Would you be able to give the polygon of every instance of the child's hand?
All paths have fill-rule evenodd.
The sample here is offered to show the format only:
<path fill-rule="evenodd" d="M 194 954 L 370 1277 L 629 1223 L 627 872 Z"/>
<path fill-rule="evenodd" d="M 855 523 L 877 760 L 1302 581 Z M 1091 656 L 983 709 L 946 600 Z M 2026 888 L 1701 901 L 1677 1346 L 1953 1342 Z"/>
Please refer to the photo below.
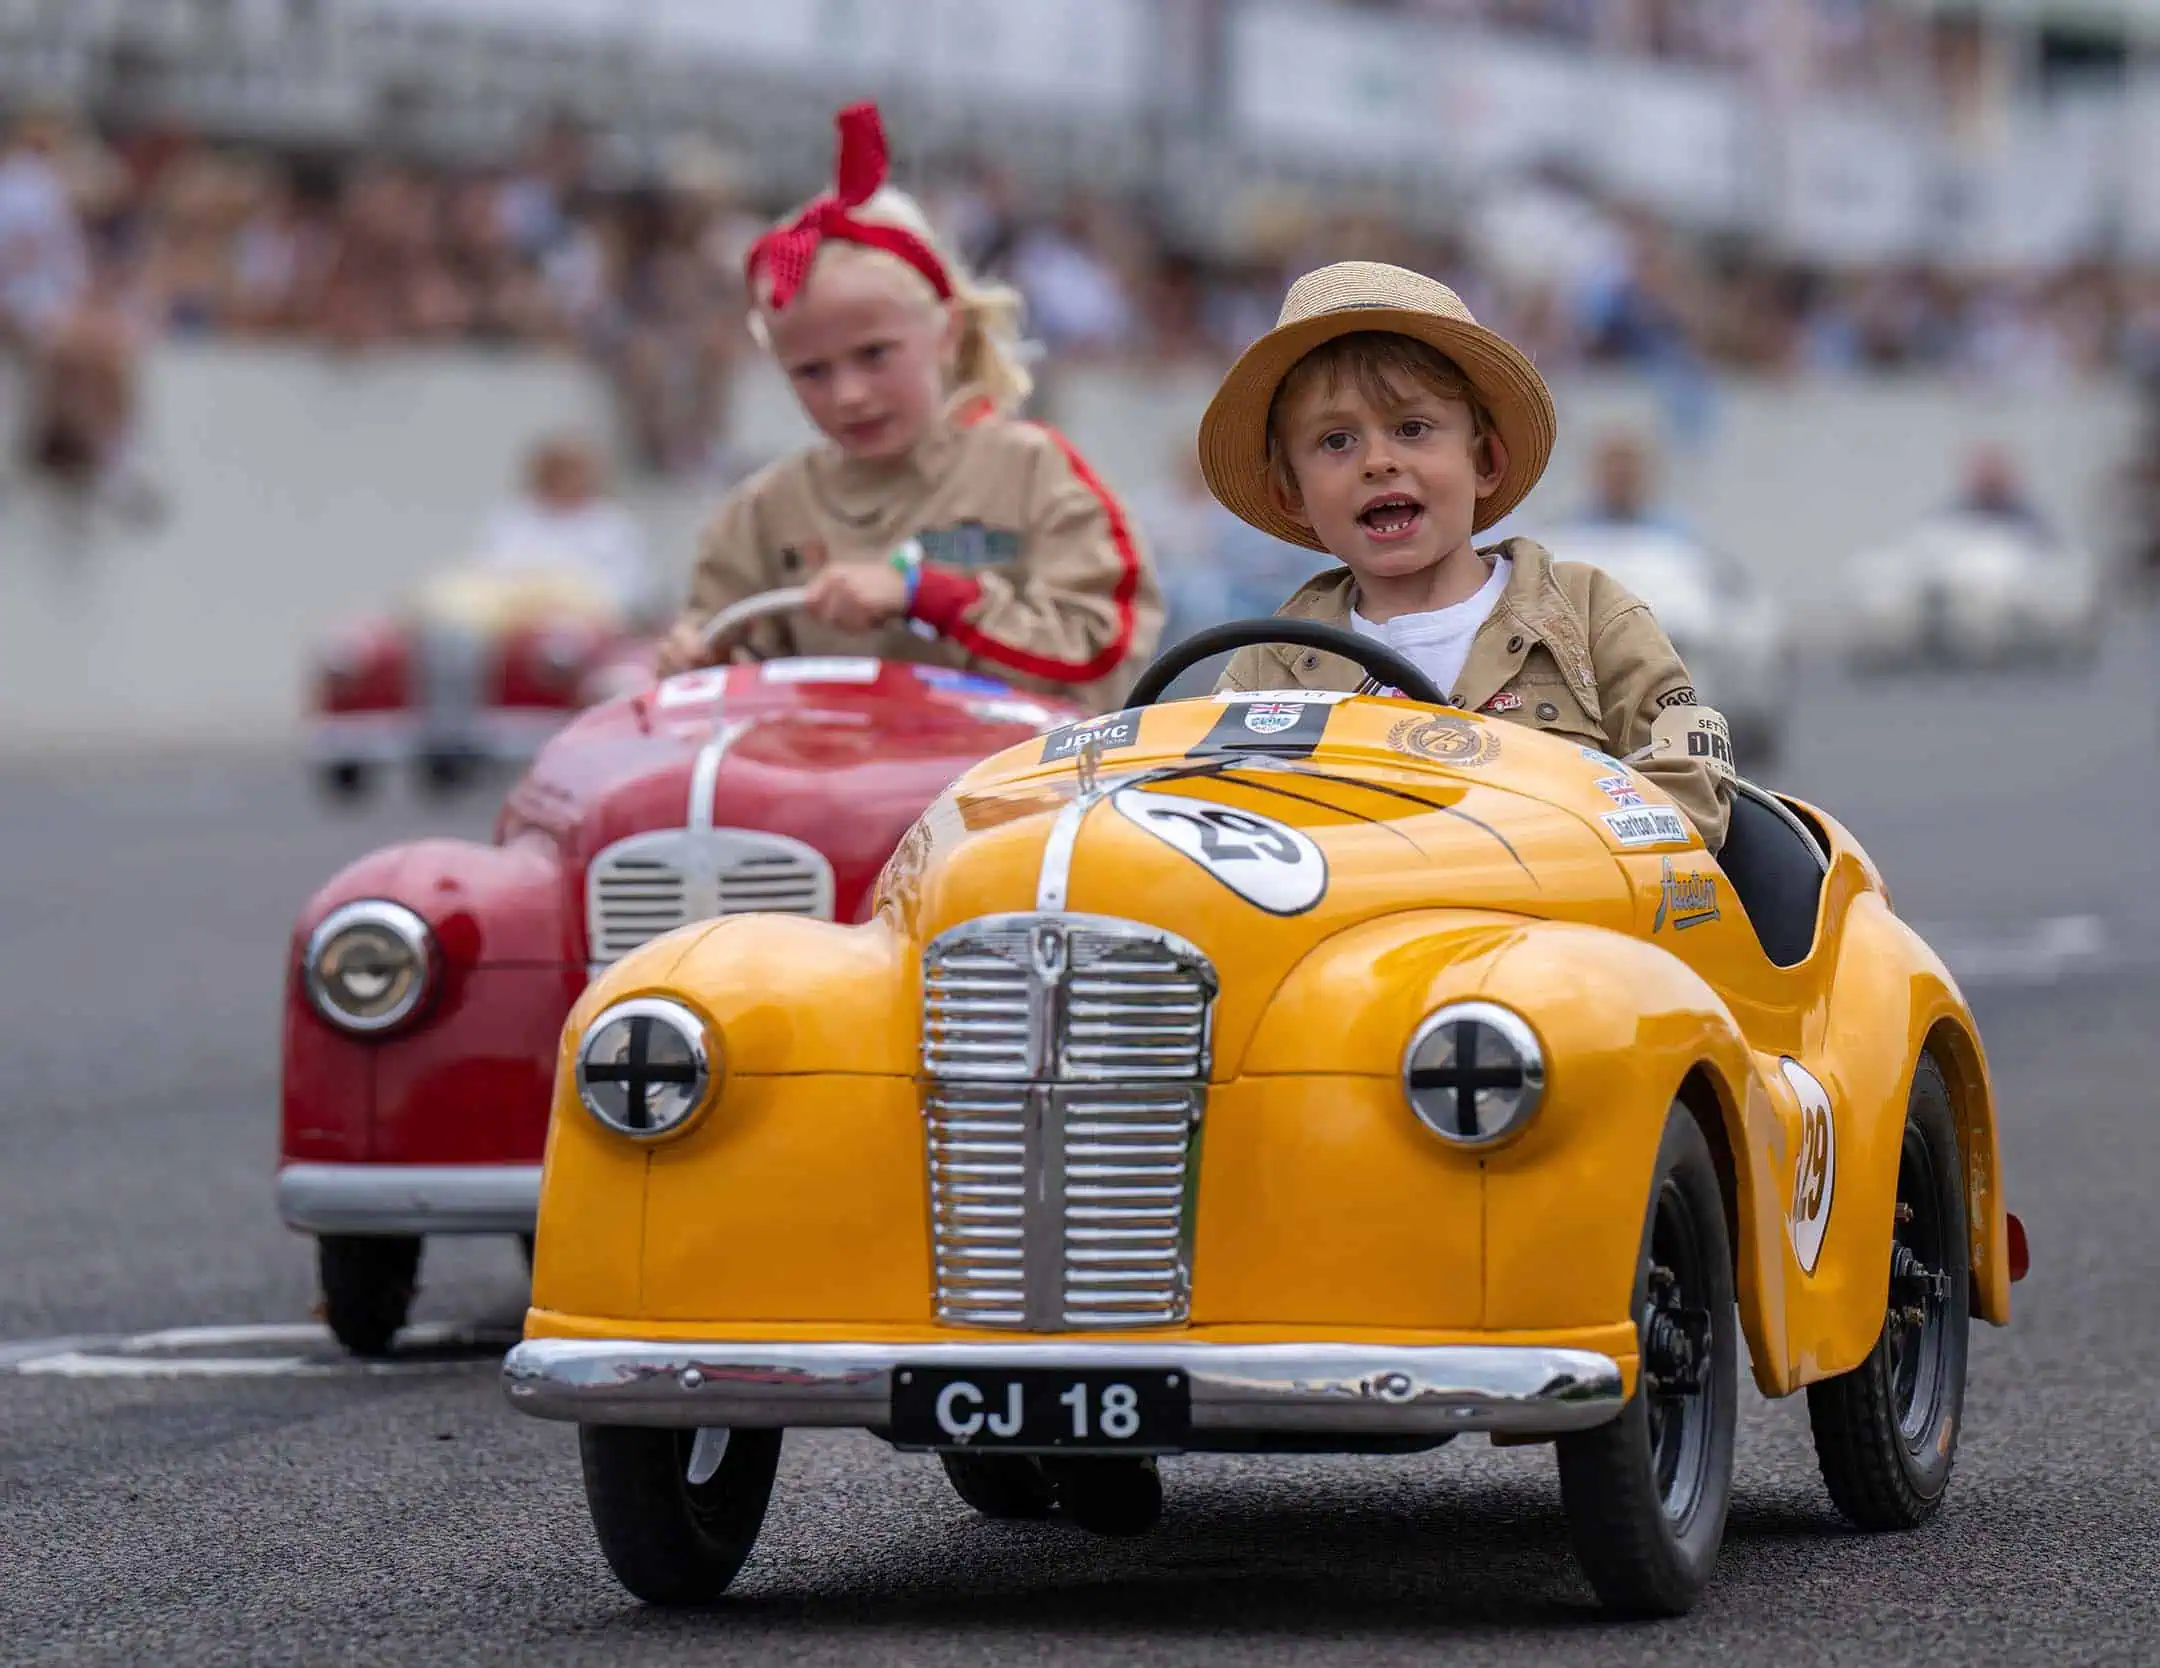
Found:
<path fill-rule="evenodd" d="M 811 618 L 833 630 L 853 634 L 866 633 L 906 612 L 907 578 L 895 568 L 885 564 L 849 563 L 828 567 L 810 583 L 803 609 Z"/>
<path fill-rule="evenodd" d="M 712 654 L 703 641 L 700 629 L 694 623 L 682 622 L 673 627 L 662 639 L 655 652 L 654 669 L 656 677 L 663 679 L 707 664 Z"/>

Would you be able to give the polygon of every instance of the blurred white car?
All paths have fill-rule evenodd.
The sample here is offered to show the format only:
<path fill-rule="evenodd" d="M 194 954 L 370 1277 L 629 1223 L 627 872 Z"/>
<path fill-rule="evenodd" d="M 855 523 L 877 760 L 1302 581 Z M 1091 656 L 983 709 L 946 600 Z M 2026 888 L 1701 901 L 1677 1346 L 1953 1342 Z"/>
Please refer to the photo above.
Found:
<path fill-rule="evenodd" d="M 1775 599 L 1737 564 L 1682 534 L 1656 527 L 1585 523 L 1538 535 L 1557 559 L 1588 563 L 1602 569 L 1648 604 L 1690 672 L 1702 703 L 1717 708 L 1728 720 L 1741 772 L 1753 775 L 1774 762 L 1783 744 L 1791 684 L 1792 646 Z"/>
<path fill-rule="evenodd" d="M 1850 662 L 1858 670 L 1898 667 L 2001 666 L 2023 662 L 2057 665 L 2095 659 L 2103 629 L 2101 572 L 2089 554 L 2006 518 L 1951 511 L 1929 518 L 1897 540 L 1853 560 L 1846 589 L 1854 604 L 1846 643 Z"/>

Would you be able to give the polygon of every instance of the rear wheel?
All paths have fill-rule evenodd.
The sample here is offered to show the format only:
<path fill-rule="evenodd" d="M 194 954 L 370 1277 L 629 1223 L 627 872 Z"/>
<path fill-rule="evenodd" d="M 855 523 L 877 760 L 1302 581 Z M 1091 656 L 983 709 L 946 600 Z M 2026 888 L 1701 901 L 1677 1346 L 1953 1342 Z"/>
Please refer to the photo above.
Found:
<path fill-rule="evenodd" d="M 424 794 L 437 797 L 458 793 L 472 785 L 480 775 L 481 761 L 474 756 L 455 752 L 430 752 L 416 761 L 416 784 Z"/>
<path fill-rule="evenodd" d="M 318 1239 L 318 1263 L 324 1320 L 340 1344 L 357 1356 L 376 1357 L 388 1354 L 394 1337 L 406 1322 L 414 1296 L 423 1240 L 416 1236 L 327 1235 Z"/>
<path fill-rule="evenodd" d="M 768 1508 L 784 1433 L 778 1430 L 697 1431 L 667 1428 L 580 1426 L 579 1439 L 588 1509 L 603 1555 L 623 1587 L 646 1603 L 670 1607 L 710 1605 L 724 1596 L 753 1549 Z"/>
<path fill-rule="evenodd" d="M 1032 1457 L 948 1452 L 939 1455 L 944 1472 L 961 1500 L 987 1518 L 1006 1520 L 1040 1519 L 1049 1516 L 1056 1503 L 1056 1493 L 1041 1464 Z"/>
<path fill-rule="evenodd" d="M 1676 1103 L 1669 1113 L 1651 1185 L 1634 1305 L 1641 1341 L 1639 1389 L 1617 1418 L 1597 1428 L 1560 1437 L 1557 1447 L 1564 1509 L 1577 1559 L 1604 1606 L 1620 1615 L 1672 1617 L 1692 1608 L 1706 1585 L 1719 1550 L 1729 1503 L 1737 1397 L 1738 1324 L 1722 1196 L 1707 1139 L 1686 1106 Z"/>
<path fill-rule="evenodd" d="M 1103 1535 L 1127 1536 L 1145 1533 L 1159 1521 L 1164 1503 L 1157 1462 L 1151 1457 L 1088 1456 L 1044 1459 L 1043 1468 L 1055 1488 L 1058 1504 L 1069 1521 L 1080 1528 Z"/>
<path fill-rule="evenodd" d="M 318 774 L 319 786 L 328 797 L 343 801 L 355 801 L 365 796 L 374 785 L 374 771 L 362 762 L 346 760 L 323 764 Z"/>
<path fill-rule="evenodd" d="M 1887 1308 L 1883 1332 L 1860 1367 L 1808 1387 L 1808 1405 L 1820 1469 L 1834 1505 L 1854 1526 L 1871 1530 L 1910 1529 L 1940 1508 L 1954 1463 L 1968 1359 L 1970 1260 L 1958 1142 L 1946 1087 L 1936 1064 L 1923 1056 L 1912 1086 L 1900 1157 Z"/>

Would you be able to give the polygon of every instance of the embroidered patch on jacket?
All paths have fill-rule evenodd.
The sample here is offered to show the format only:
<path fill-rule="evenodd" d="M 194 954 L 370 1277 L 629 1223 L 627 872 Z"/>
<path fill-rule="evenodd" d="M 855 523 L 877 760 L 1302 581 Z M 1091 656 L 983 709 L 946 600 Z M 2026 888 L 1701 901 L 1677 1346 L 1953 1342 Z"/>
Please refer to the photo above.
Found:
<path fill-rule="evenodd" d="M 1479 710 L 1488 713 L 1495 713 L 1519 710 L 1524 703 L 1519 693 L 1507 690 L 1503 690 L 1491 697 Z"/>
<path fill-rule="evenodd" d="M 948 527 L 925 530 L 917 535 L 926 560 L 946 567 L 971 570 L 1013 563 L 1020 559 L 1023 537 L 1016 531 L 989 527 L 978 521 L 969 520 Z"/>

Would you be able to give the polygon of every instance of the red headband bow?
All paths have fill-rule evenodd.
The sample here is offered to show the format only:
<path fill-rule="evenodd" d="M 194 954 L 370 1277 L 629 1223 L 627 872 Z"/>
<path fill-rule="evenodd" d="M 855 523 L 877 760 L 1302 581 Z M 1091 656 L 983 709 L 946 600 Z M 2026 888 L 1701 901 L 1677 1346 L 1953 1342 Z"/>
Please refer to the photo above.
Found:
<path fill-rule="evenodd" d="M 835 118 L 838 140 L 833 191 L 820 196 L 791 223 L 766 233 L 750 248 L 745 271 L 753 286 L 761 269 L 770 274 L 770 302 L 775 311 L 786 307 L 806 280 L 822 241 L 833 238 L 881 249 L 905 261 L 930 283 L 941 301 L 952 298 L 952 284 L 943 263 L 924 240 L 901 227 L 868 223 L 854 218 L 849 211 L 867 202 L 886 179 L 890 155 L 876 104 L 864 102 L 843 108 Z"/>

